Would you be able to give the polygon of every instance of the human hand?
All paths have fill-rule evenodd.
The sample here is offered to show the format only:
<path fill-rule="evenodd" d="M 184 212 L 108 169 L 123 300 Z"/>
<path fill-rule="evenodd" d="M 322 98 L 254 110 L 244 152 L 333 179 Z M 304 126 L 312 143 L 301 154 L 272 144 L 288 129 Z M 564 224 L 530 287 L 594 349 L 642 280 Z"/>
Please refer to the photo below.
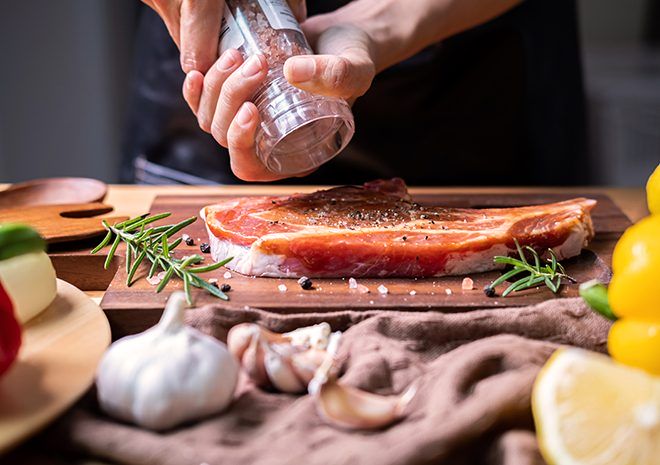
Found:
<path fill-rule="evenodd" d="M 260 121 L 256 106 L 248 100 L 266 77 L 268 67 L 264 56 L 251 56 L 246 62 L 237 50 L 226 50 L 204 77 L 198 72 L 189 72 L 183 86 L 184 97 L 197 117 L 200 127 L 207 132 L 211 133 L 219 144 L 229 149 L 231 168 L 236 176 L 247 181 L 271 181 L 288 177 L 269 172 L 255 154 L 255 134 Z M 351 102 L 366 92 L 375 74 L 375 66 L 371 57 L 371 43 L 368 35 L 359 28 L 347 25 L 329 27 L 323 30 L 315 24 L 313 18 L 302 24 L 303 28 L 321 55 L 291 57 L 284 65 L 284 74 L 293 85 L 315 93 L 343 98 Z"/>
<path fill-rule="evenodd" d="M 172 38 L 179 48 L 181 67 L 185 73 L 195 70 L 203 74 L 207 72 L 218 57 L 218 48 L 220 28 L 225 5 L 224 0 L 141 0 L 147 5 L 156 11 L 163 20 Z M 288 0 L 293 12 L 300 22 L 306 17 L 306 5 L 304 0 Z"/>

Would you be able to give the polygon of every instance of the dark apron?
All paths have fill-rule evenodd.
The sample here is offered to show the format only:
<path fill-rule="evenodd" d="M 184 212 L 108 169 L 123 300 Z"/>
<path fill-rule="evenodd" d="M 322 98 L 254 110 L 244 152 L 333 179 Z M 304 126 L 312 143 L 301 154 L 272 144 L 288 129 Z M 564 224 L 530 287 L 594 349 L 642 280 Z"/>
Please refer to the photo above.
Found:
<path fill-rule="evenodd" d="M 563 185 L 585 183 L 587 179 L 584 127 L 584 108 L 575 0 L 527 0 L 523 4 L 491 22 L 446 40 L 379 74 L 368 92 L 354 104 L 356 134 L 346 150 L 308 177 L 283 182 L 322 184 L 360 183 L 373 178 L 399 176 L 414 185 Z M 136 49 L 136 70 L 124 147 L 122 180 L 126 182 L 204 184 L 240 182 L 230 172 L 227 151 L 201 130 L 180 94 L 184 76 L 179 65 L 178 52 L 159 17 L 146 7 L 141 16 Z M 336 8 L 341 2 L 309 0 L 310 15 Z"/>

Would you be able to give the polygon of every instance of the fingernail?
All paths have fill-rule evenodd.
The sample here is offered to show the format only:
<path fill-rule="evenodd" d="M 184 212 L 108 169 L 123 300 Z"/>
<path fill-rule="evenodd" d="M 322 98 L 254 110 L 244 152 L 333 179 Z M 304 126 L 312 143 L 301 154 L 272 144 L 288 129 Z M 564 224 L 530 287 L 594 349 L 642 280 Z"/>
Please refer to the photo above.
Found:
<path fill-rule="evenodd" d="M 186 52 L 182 53 L 180 61 L 183 71 L 187 73 L 194 70 L 198 69 L 198 63 L 194 55 Z"/>
<path fill-rule="evenodd" d="M 239 110 L 236 116 L 236 123 L 240 126 L 244 127 L 248 126 L 252 119 L 252 112 L 247 104 L 243 104 Z"/>
<path fill-rule="evenodd" d="M 262 68 L 262 64 L 258 55 L 252 55 L 243 66 L 241 71 L 243 76 L 247 78 L 254 76 L 260 72 Z"/>
<path fill-rule="evenodd" d="M 300 58 L 296 57 L 291 59 L 290 70 L 290 76 L 293 82 L 303 82 L 311 80 L 314 76 L 316 67 L 316 63 L 314 59 L 310 58 Z"/>
<path fill-rule="evenodd" d="M 226 71 L 232 68 L 236 63 L 236 59 L 233 52 L 227 51 L 222 54 L 217 64 L 217 68 L 221 71 Z"/>
<path fill-rule="evenodd" d="M 186 77 L 184 81 L 185 87 L 190 90 L 192 89 L 192 84 L 191 77 L 192 71 L 186 74 Z"/>

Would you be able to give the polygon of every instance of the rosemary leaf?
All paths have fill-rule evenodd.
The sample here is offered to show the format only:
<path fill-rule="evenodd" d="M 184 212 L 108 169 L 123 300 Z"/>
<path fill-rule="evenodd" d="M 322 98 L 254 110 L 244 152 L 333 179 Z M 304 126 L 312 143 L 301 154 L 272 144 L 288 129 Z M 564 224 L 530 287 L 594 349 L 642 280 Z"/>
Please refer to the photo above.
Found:
<path fill-rule="evenodd" d="M 112 233 L 113 232 L 109 231 L 108 232 L 100 244 L 95 247 L 90 253 L 92 254 L 96 254 L 108 244 L 112 238 Z"/>
<path fill-rule="evenodd" d="M 104 265 L 104 269 L 108 269 L 121 239 L 122 238 L 118 235 L 117 235 L 112 245 L 109 253 L 105 261 Z"/>
<path fill-rule="evenodd" d="M 132 283 L 133 278 L 137 270 L 142 262 L 146 256 L 146 250 L 142 250 L 142 251 L 135 260 L 127 275 L 126 285 L 130 287 Z"/>
<path fill-rule="evenodd" d="M 202 278 L 196 275 L 192 276 L 191 284 L 196 287 L 202 288 L 206 290 L 213 295 L 223 300 L 228 300 L 228 296 L 218 288 L 209 283 Z"/>
<path fill-rule="evenodd" d="M 172 267 L 167 270 L 165 275 L 159 284 L 156 290 L 156 293 L 160 293 L 165 287 L 170 280 L 174 272 L 174 267 Z"/>
<path fill-rule="evenodd" d="M 126 249 L 126 255 L 125 259 L 126 273 L 128 274 L 130 271 L 132 263 L 132 248 L 129 244 Z"/>
<path fill-rule="evenodd" d="M 140 266 L 146 258 L 151 263 L 148 274 L 149 278 L 153 277 L 160 268 L 166 273 L 157 287 L 156 292 L 162 292 L 170 280 L 175 276 L 183 280 L 184 288 L 188 302 L 192 306 L 192 287 L 198 287 L 223 300 L 228 300 L 227 295 L 202 278 L 198 274 L 214 270 L 228 263 L 233 258 L 228 258 L 217 263 L 204 266 L 193 267 L 202 262 L 205 258 L 197 254 L 182 259 L 176 258 L 171 254 L 182 242 L 182 238 L 170 239 L 175 234 L 196 221 L 197 217 L 191 217 L 172 225 L 164 225 L 146 228 L 148 225 L 168 217 L 172 213 L 163 213 L 151 216 L 144 215 L 119 223 L 111 225 L 102 219 L 102 224 L 108 232 L 99 245 L 92 249 L 91 253 L 97 253 L 109 244 L 112 244 L 104 264 L 107 269 L 116 253 L 118 245 L 122 241 L 126 243 L 126 255 L 127 285 L 131 285 Z"/>
<path fill-rule="evenodd" d="M 193 268 L 189 268 L 188 271 L 192 273 L 203 273 L 217 269 L 225 265 L 233 259 L 233 257 L 229 257 L 219 262 L 206 266 Z"/>
<path fill-rule="evenodd" d="M 517 240 L 514 240 L 518 254 L 518 258 L 503 256 L 495 256 L 493 261 L 497 264 L 512 266 L 512 269 L 504 273 L 490 284 L 486 289 L 492 289 L 513 277 L 525 273 L 524 275 L 508 286 L 502 294 L 503 298 L 514 292 L 532 288 L 537 286 L 543 284 L 547 287 L 554 293 L 558 292 L 564 279 L 574 283 L 576 282 L 573 278 L 567 275 L 565 269 L 558 261 L 556 255 L 552 249 L 548 249 L 549 258 L 546 263 L 542 263 L 541 258 L 533 247 L 527 246 L 521 247 Z M 526 252 L 531 255 L 533 263 L 530 263 L 525 254 Z"/>
<path fill-rule="evenodd" d="M 158 268 L 159 262 L 158 260 L 153 260 L 152 264 L 148 273 L 148 278 L 152 278 Z"/>

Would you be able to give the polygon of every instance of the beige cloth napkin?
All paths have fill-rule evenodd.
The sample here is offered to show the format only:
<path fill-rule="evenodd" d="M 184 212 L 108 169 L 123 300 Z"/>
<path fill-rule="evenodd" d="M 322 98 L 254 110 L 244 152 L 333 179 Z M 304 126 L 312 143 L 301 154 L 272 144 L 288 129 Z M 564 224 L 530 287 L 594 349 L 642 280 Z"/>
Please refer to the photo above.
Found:
<path fill-rule="evenodd" d="M 530 397 L 533 382 L 540 368 L 560 343 L 604 351 L 609 323 L 587 309 L 579 299 L 561 299 L 526 308 L 512 308 L 449 314 L 372 311 L 281 315 L 253 309 L 224 309 L 212 306 L 190 311 L 188 316 L 191 324 L 223 340 L 230 327 L 242 321 L 257 322 L 279 332 L 328 320 L 334 330 L 345 330 L 339 353 L 345 355 L 343 382 L 382 394 L 400 393 L 413 382 L 418 383 L 418 392 L 411 404 L 406 418 L 384 430 L 364 432 L 347 431 L 325 424 L 317 414 L 312 397 L 263 392 L 248 383 L 243 385 L 230 409 L 220 415 L 162 434 L 158 434 L 111 421 L 92 406 L 76 408 L 54 427 L 58 443 L 76 451 L 124 464 L 146 465 L 297 464 L 373 464 L 530 465 L 543 464 L 533 432 Z"/>

